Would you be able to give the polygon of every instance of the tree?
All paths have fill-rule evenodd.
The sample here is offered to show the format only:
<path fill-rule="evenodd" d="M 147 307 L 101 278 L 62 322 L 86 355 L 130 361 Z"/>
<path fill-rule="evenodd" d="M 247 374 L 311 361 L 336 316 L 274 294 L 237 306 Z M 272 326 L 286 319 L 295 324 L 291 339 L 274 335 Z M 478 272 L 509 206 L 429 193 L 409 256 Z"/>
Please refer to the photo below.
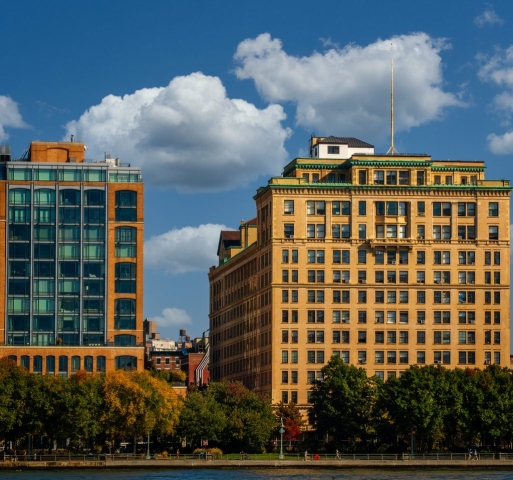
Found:
<path fill-rule="evenodd" d="M 223 382 L 221 383 L 211 383 L 209 389 L 214 398 L 222 407 L 227 420 L 222 436 L 222 443 L 231 451 L 249 450 L 260 451 L 264 450 L 273 430 L 277 424 L 269 398 L 261 396 L 245 387 L 239 382 Z"/>
<path fill-rule="evenodd" d="M 197 389 L 189 389 L 187 396 L 183 402 L 183 406 L 180 412 L 177 432 L 180 437 L 192 440 L 207 439 L 214 442 L 218 442 L 222 439 L 222 434 L 226 426 L 227 420 L 223 407 L 216 400 L 210 389 L 199 390 Z"/>
<path fill-rule="evenodd" d="M 339 441 L 344 437 L 354 443 L 364 441 L 374 430 L 373 414 L 378 390 L 379 380 L 375 377 L 368 378 L 365 369 L 359 368 L 345 364 L 339 357 L 332 357 L 326 366 L 321 369 L 323 379 L 315 381 L 312 387 L 312 406 L 310 412 L 311 419 L 316 426 L 319 433 L 331 433 L 337 436 Z"/>
<path fill-rule="evenodd" d="M 285 432 L 283 438 L 288 441 L 290 447 L 292 441 L 295 441 L 302 435 L 301 428 L 305 423 L 300 410 L 295 404 L 291 402 L 287 404 L 281 402 L 275 406 L 275 413 L 278 429 L 280 425 L 280 419 L 283 419 L 283 423 Z"/>

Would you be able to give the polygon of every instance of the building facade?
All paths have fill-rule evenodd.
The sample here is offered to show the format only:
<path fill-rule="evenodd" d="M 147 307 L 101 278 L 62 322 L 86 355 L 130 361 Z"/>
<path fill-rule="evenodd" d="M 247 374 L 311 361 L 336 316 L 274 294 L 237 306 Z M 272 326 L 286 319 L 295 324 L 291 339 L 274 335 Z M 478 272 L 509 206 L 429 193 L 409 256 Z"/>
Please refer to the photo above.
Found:
<path fill-rule="evenodd" d="M 219 265 L 210 269 L 211 380 L 240 380 L 248 387 L 271 394 L 273 402 L 292 402 L 307 407 L 311 382 L 320 377 L 320 370 L 333 354 L 384 379 L 397 376 L 410 365 L 440 364 L 449 367 L 484 367 L 490 364 L 509 366 L 510 322 L 510 186 L 507 180 L 485 180 L 485 162 L 433 160 L 429 155 L 376 154 L 372 145 L 353 138 L 311 137 L 309 158 L 297 158 L 285 166 L 282 176 L 271 179 L 255 196 L 257 216 L 254 222 L 242 223 L 238 232 L 222 232 L 218 249 Z"/>
<path fill-rule="evenodd" d="M 91 162 L 84 159 L 84 143 L 72 142 L 32 142 L 23 159 L 13 160 L 7 150 L 0 158 L 0 252 L 0 271 L 4 272 L 0 282 L 0 356 L 10 358 L 35 373 L 67 376 L 78 370 L 101 372 L 122 368 L 144 369 L 143 302 L 143 183 L 140 169 L 121 164 L 118 159 Z"/>

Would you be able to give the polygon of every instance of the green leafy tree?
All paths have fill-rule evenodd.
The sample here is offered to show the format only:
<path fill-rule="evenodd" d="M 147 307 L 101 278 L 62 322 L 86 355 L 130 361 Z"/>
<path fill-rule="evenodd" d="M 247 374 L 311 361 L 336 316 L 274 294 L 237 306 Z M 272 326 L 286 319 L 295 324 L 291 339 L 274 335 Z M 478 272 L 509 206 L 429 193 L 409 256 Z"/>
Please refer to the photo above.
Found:
<path fill-rule="evenodd" d="M 190 440 L 195 440 L 208 439 L 209 441 L 218 442 L 222 439 L 222 434 L 226 426 L 227 422 L 225 411 L 220 403 L 218 403 L 210 389 L 199 390 L 197 389 L 190 389 L 183 401 L 183 406 L 180 412 L 177 430 L 177 434 L 182 438 L 186 438 Z"/>
<path fill-rule="evenodd" d="M 319 433 L 330 433 L 336 436 L 338 441 L 346 438 L 353 443 L 365 441 L 374 430 L 374 412 L 380 381 L 375 377 L 368 378 L 364 369 L 345 364 L 339 357 L 332 357 L 326 366 L 321 369 L 323 380 L 315 381 L 312 387 L 312 406 L 310 412 L 311 419 L 316 426 Z"/>

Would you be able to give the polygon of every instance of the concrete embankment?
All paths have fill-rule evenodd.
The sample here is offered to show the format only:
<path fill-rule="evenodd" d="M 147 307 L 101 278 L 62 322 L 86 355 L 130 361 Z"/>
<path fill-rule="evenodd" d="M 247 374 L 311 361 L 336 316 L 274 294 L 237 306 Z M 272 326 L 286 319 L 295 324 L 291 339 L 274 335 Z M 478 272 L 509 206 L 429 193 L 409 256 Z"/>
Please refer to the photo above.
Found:
<path fill-rule="evenodd" d="M 191 460 L 163 459 L 141 460 L 101 460 L 89 461 L 75 460 L 41 461 L 0 461 L 0 470 L 76 469 L 210 469 L 427 469 L 475 469 L 513 470 L 513 460 L 479 460 L 475 461 L 463 460 L 357 460 L 349 461 L 345 460 L 309 461 L 285 460 L 212 460 L 208 461 L 195 459 Z"/>

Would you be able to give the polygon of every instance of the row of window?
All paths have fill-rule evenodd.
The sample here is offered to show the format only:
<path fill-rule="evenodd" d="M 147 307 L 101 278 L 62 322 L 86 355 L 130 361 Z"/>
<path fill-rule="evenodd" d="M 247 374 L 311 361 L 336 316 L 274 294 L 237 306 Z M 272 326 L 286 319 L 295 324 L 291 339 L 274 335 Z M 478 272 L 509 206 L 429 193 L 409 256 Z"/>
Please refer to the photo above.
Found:
<path fill-rule="evenodd" d="M 379 216 L 407 216 L 409 210 L 410 202 L 386 201 L 374 201 L 375 209 L 375 214 Z M 326 215 L 326 204 L 330 203 L 325 201 L 309 201 L 306 201 L 306 211 L 307 215 Z M 476 202 L 457 202 L 457 216 L 462 217 L 474 217 L 476 214 Z M 351 215 L 351 201 L 331 201 L 331 214 L 334 215 Z M 432 209 L 433 216 L 451 216 L 452 212 L 452 202 L 432 202 Z M 499 217 L 499 202 L 488 202 L 488 217 Z M 284 200 L 284 214 L 291 215 L 295 213 L 295 200 Z M 367 201 L 358 201 L 358 215 L 367 215 Z M 425 214 L 425 201 L 420 201 L 416 203 L 417 207 L 417 214 L 421 216 Z"/>
<path fill-rule="evenodd" d="M 385 264 L 385 260 L 387 265 L 404 264 L 408 264 L 408 250 L 391 248 L 383 249 L 378 248 L 374 250 L 375 264 L 380 265 Z M 332 251 L 332 264 L 351 264 L 351 252 L 349 249 L 341 250 L 336 249 Z M 476 261 L 476 251 L 472 250 L 463 250 L 458 252 L 457 256 L 459 265 L 475 265 Z M 325 264 L 325 249 L 318 250 L 307 250 L 307 263 L 314 263 Z M 282 249 L 282 263 L 299 263 L 299 251 L 296 249 Z M 451 264 L 451 252 L 434 250 L 433 253 L 433 264 Z M 484 251 L 484 265 L 500 265 L 501 261 L 501 256 L 500 251 Z M 367 251 L 360 248 L 357 252 L 357 263 L 362 264 L 367 264 Z M 426 251 L 421 250 L 416 252 L 416 264 L 426 264 Z"/>
<path fill-rule="evenodd" d="M 32 358 L 26 355 L 21 356 L 19 365 L 29 370 L 32 368 L 32 372 L 38 374 L 43 374 L 43 362 L 45 366 L 44 373 L 52 375 L 56 373 L 60 376 L 67 377 L 70 372 L 70 366 L 72 374 L 82 369 L 92 374 L 95 364 L 97 373 L 103 373 L 106 369 L 106 356 L 97 356 L 95 360 L 93 356 L 85 356 L 83 359 L 78 356 L 72 356 L 71 359 L 67 356 L 62 355 L 58 357 L 52 356 L 46 356 L 43 360 L 43 356 L 36 355 Z M 132 356 L 119 356 L 115 358 L 115 369 L 137 369 L 137 358 Z M 17 364 L 19 359 L 14 355 L 10 355 L 9 359 Z"/>
<path fill-rule="evenodd" d="M 23 167 L 9 165 L 8 172 L 8 180 L 31 181 L 57 181 L 90 182 L 103 182 L 107 181 L 107 169 L 102 169 L 90 168 L 86 165 L 82 168 L 68 168 L 64 167 L 54 168 L 45 168 L 38 165 Z M 109 173 L 109 182 L 128 183 L 136 183 L 142 181 L 142 177 L 140 172 L 123 171 L 117 167 L 115 172 Z M 5 173 L 0 170 L 0 174 Z"/>
<path fill-rule="evenodd" d="M 388 311 L 378 310 L 374 312 L 374 323 L 383 323 L 394 324 L 396 323 L 405 324 L 409 323 L 409 312 L 405 311 L 387 310 Z M 476 312 L 473 310 L 457 311 L 458 321 L 459 324 L 475 324 L 476 320 Z M 351 314 L 351 310 L 332 310 L 332 323 L 350 323 Z M 307 323 L 325 323 L 325 310 L 307 310 Z M 447 324 L 451 322 L 451 312 L 447 311 L 433 310 L 433 324 L 439 324 L 443 323 Z M 282 310 L 281 319 L 282 323 L 299 323 L 299 315 L 298 310 Z M 484 311 L 484 324 L 492 324 L 492 318 L 494 324 L 501 324 L 501 311 Z M 368 314 L 366 310 L 359 310 L 357 313 L 357 323 L 362 324 L 367 323 L 368 318 Z M 421 324 L 426 324 L 426 311 L 416 311 L 416 323 Z"/>
<path fill-rule="evenodd" d="M 409 239 L 407 225 L 393 224 L 377 224 L 375 227 L 375 239 L 382 239 L 387 238 L 394 239 Z M 332 224 L 331 229 L 331 234 L 332 238 L 347 239 L 351 238 L 351 224 Z M 326 238 L 326 228 L 325 224 L 306 224 L 306 238 Z M 452 237 L 451 225 L 434 225 L 433 230 L 432 239 L 437 240 L 450 240 Z M 476 230 L 474 226 L 457 226 L 457 232 L 458 240 L 476 240 Z M 295 225 L 292 223 L 284 223 L 284 238 L 295 238 Z M 488 227 L 488 240 L 499 240 L 499 226 L 492 225 Z M 358 239 L 367 240 L 367 228 L 366 224 L 358 224 Z M 424 225 L 417 225 L 417 239 L 426 239 Z"/>
<path fill-rule="evenodd" d="M 396 363 L 410 364 L 409 351 L 399 351 L 392 350 L 387 352 L 387 363 Z M 322 350 L 306 350 L 306 364 L 321 364 L 325 363 L 325 352 Z M 451 351 L 432 351 L 432 363 L 439 364 L 451 364 Z M 299 358 L 297 350 L 282 350 L 281 355 L 281 364 L 297 364 Z M 475 364 L 475 352 L 462 351 L 458 353 L 458 364 Z M 350 351 L 345 351 L 333 350 L 332 356 L 340 356 L 345 363 L 350 363 Z M 414 363 L 421 364 L 426 364 L 427 359 L 425 351 L 417 351 Z M 357 352 L 357 364 L 367 364 L 367 350 L 361 350 Z M 375 360 L 380 359 L 374 363 L 383 363 L 385 351 L 375 351 Z M 484 351 L 485 364 L 490 364 L 492 359 L 492 352 Z M 495 364 L 500 364 L 500 352 L 493 352 L 493 359 Z"/>
<path fill-rule="evenodd" d="M 14 224 L 9 226 L 9 258 L 44 258 L 53 259 L 56 255 L 54 243 L 34 243 L 34 250 L 32 253 L 30 244 L 31 236 L 31 225 L 26 225 Z M 58 229 L 58 235 L 59 241 L 72 242 L 80 242 L 82 234 L 84 242 L 96 242 L 105 240 L 106 231 L 104 227 L 96 226 L 85 226 L 81 229 L 79 226 L 67 225 L 60 225 Z M 134 227 L 117 227 L 115 230 L 115 257 L 136 257 L 137 229 Z M 33 225 L 34 241 L 55 242 L 56 234 L 56 230 L 55 226 Z"/>
<path fill-rule="evenodd" d="M 373 302 L 376 304 L 382 304 L 409 303 L 409 291 L 381 290 L 374 290 L 374 296 Z M 476 304 L 476 292 L 470 289 L 470 291 L 457 291 L 457 300 L 458 304 Z M 306 290 L 306 301 L 309 303 L 325 303 L 325 290 Z M 433 304 L 447 304 L 451 303 L 451 290 L 433 291 Z M 351 299 L 350 290 L 332 290 L 332 303 L 350 303 Z M 501 291 L 484 291 L 484 304 L 501 304 Z M 284 290 L 282 292 L 282 303 L 286 303 L 291 302 L 296 304 L 299 300 L 299 290 Z M 357 302 L 364 305 L 368 300 L 368 292 L 365 290 L 357 290 Z M 422 290 L 416 290 L 416 303 L 421 304 L 426 304 L 426 291 Z"/>
<path fill-rule="evenodd" d="M 399 283 L 408 284 L 409 280 L 409 271 L 383 270 L 378 270 L 374 272 L 374 282 L 380 284 L 387 283 L 394 284 Z M 307 270 L 307 283 L 325 283 L 325 270 Z M 350 270 L 332 270 L 332 283 L 350 283 Z M 458 279 L 458 284 L 475 284 L 476 278 L 475 271 L 457 271 Z M 433 283 L 437 284 L 446 283 L 451 283 L 451 271 L 433 271 Z M 282 283 L 298 283 L 299 277 L 298 270 L 282 270 Z M 485 271 L 483 274 L 485 284 L 492 284 L 492 278 L 494 284 L 501 284 L 501 275 L 500 271 Z M 359 270 L 357 273 L 357 280 L 359 284 L 367 284 L 367 270 Z M 426 284 L 426 271 L 416 271 L 416 280 L 417 284 Z"/>
<path fill-rule="evenodd" d="M 374 344 L 384 344 L 386 339 L 387 344 L 409 344 L 409 331 L 400 331 L 390 330 L 388 331 L 374 331 Z M 348 330 L 332 330 L 332 338 L 331 343 L 351 343 L 351 332 Z M 325 330 L 308 330 L 306 336 L 306 343 L 316 343 L 321 344 L 325 342 Z M 432 344 L 451 344 L 451 331 L 434 331 Z M 457 344 L 476 344 L 476 331 L 459 331 Z M 282 343 L 299 343 L 299 336 L 297 330 L 282 330 Z M 493 339 L 493 344 L 500 344 L 500 331 L 489 331 L 484 331 L 484 344 L 491 344 Z M 426 331 L 416 331 L 416 344 L 426 344 Z M 356 343 L 367 343 L 367 331 L 361 330 L 356 332 L 357 336 Z"/>

